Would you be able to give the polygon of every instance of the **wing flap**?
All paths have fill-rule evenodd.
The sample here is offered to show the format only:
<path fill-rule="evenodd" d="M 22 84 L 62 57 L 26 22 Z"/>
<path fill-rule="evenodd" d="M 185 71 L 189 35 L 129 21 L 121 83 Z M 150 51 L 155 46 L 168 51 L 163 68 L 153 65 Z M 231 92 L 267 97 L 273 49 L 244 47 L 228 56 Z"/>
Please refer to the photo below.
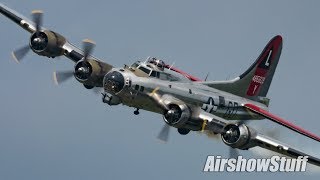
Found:
<path fill-rule="evenodd" d="M 292 130 L 305 136 L 320 142 L 320 137 L 298 126 L 292 123 L 269 112 L 255 105 L 251 104 L 245 104 L 244 107 L 245 107 L 251 111 L 260 115 L 275 122 Z"/>

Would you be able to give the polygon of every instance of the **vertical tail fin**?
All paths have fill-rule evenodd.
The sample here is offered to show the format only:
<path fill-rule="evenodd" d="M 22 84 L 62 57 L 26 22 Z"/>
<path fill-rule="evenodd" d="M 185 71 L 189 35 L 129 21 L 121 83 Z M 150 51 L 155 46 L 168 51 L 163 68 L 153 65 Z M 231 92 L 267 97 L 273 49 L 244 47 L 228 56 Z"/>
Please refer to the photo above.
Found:
<path fill-rule="evenodd" d="M 243 97 L 258 101 L 260 101 L 262 97 L 266 97 L 274 75 L 281 54 L 282 48 L 282 37 L 279 35 L 271 39 L 255 62 L 242 74 L 238 77 L 232 80 L 228 81 L 224 81 L 202 82 L 211 87 L 221 90 Z"/>

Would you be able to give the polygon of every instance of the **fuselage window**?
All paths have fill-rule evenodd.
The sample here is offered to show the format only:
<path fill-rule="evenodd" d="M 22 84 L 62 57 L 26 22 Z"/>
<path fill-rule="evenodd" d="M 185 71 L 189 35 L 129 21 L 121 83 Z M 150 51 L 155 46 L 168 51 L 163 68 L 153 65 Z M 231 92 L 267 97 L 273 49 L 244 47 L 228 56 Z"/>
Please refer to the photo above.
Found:
<path fill-rule="evenodd" d="M 159 79 L 164 80 L 170 80 L 168 78 L 168 74 L 164 73 L 160 73 L 159 78 Z"/>
<path fill-rule="evenodd" d="M 178 81 L 181 80 L 177 77 L 170 75 L 168 75 L 169 80 L 172 81 Z"/>
<path fill-rule="evenodd" d="M 175 81 L 179 81 L 180 79 L 176 77 L 171 75 L 172 74 L 162 73 L 160 71 L 159 78 L 159 79 L 164 80 Z"/>

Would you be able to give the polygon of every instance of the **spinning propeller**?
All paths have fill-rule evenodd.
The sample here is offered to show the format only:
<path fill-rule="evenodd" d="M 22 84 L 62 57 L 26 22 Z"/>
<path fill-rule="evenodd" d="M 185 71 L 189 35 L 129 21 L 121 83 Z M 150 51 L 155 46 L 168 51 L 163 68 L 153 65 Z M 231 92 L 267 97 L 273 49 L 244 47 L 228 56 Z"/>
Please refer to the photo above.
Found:
<path fill-rule="evenodd" d="M 36 47 L 37 46 L 42 46 L 45 40 L 40 34 L 42 23 L 43 16 L 43 12 L 40 10 L 36 10 L 32 11 L 32 17 L 34 24 L 35 22 L 36 33 L 35 31 L 36 36 L 30 43 Z M 19 63 L 26 55 L 30 50 L 30 44 L 28 44 L 12 52 L 12 57 Z"/>
<path fill-rule="evenodd" d="M 237 159 L 240 154 L 239 150 L 230 146 L 228 147 L 229 149 L 229 158 L 232 158 Z M 239 122 L 238 125 L 240 126 L 242 124 L 246 124 L 247 120 L 243 120 Z M 226 131 L 225 133 L 227 133 Z"/>
<path fill-rule="evenodd" d="M 163 142 L 166 143 L 168 141 L 170 132 L 170 126 L 166 123 L 165 123 L 162 128 L 157 137 L 157 139 L 158 139 Z M 149 95 L 152 99 L 154 99 L 157 103 L 162 109 L 169 110 L 169 107 L 164 103 L 163 102 L 161 99 L 161 96 L 156 92 L 160 89 L 159 88 L 155 88 Z"/>
<path fill-rule="evenodd" d="M 262 128 L 262 126 L 260 126 L 261 130 L 265 132 L 265 134 L 269 136 L 270 137 L 274 138 L 278 138 L 280 135 L 280 131 L 277 129 L 273 129 L 269 130 L 271 129 Z M 241 155 L 241 153 L 239 151 L 239 149 L 233 148 L 231 146 L 227 147 L 229 148 L 229 158 L 232 158 L 237 159 L 239 155 Z M 243 124 L 247 125 L 249 122 L 249 120 L 243 120 L 238 123 L 239 126 Z"/>
<path fill-rule="evenodd" d="M 60 85 L 59 84 L 64 82 L 69 79 L 76 74 L 86 76 L 91 71 L 87 67 L 81 66 L 77 68 L 75 68 L 75 70 L 62 71 L 58 71 L 53 73 L 53 79 L 56 85 Z M 84 39 L 83 42 L 83 52 L 84 54 L 83 61 L 85 64 L 88 60 L 88 58 L 93 50 L 95 46 L 95 44 L 92 40 L 86 39 Z"/>
<path fill-rule="evenodd" d="M 169 125 L 165 123 L 162 128 L 157 137 L 157 139 L 158 139 L 165 143 L 168 141 L 170 132 L 170 127 Z"/>

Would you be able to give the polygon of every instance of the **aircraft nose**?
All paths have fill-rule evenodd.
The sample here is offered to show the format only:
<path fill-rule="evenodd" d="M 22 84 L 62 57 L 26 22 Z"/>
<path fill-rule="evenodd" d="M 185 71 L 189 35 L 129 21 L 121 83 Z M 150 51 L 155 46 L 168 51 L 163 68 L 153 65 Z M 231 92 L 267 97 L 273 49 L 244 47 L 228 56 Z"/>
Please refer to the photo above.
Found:
<path fill-rule="evenodd" d="M 112 93 L 117 93 L 119 92 L 123 89 L 124 85 L 124 77 L 120 72 L 116 71 L 111 71 L 113 72 L 109 72 L 104 78 L 104 87 L 105 91 Z"/>

